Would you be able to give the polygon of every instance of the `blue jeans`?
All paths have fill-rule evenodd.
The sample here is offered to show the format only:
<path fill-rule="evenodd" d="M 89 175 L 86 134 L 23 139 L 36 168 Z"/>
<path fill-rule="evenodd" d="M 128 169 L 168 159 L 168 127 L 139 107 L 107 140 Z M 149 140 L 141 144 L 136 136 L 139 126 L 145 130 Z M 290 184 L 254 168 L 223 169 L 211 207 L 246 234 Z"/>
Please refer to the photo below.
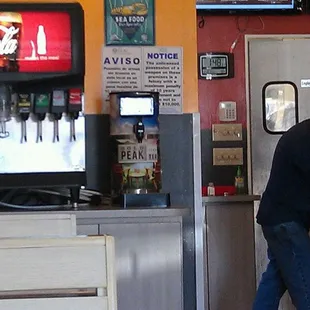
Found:
<path fill-rule="evenodd" d="M 257 292 L 253 307 L 253 310 L 278 310 L 280 300 L 287 289 L 293 302 L 297 310 L 310 310 L 310 239 L 307 230 L 299 224 L 294 222 L 290 222 L 270 227 L 263 227 L 263 232 L 268 245 L 268 253 L 269 263 L 266 270 L 263 274 Z"/>

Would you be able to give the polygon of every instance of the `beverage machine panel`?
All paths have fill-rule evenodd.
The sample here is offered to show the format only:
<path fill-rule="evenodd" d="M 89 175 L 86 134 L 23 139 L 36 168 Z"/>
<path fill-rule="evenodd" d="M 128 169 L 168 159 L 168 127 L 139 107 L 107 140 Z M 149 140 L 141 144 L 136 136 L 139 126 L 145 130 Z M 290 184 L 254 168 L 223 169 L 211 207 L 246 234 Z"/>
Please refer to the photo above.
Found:
<path fill-rule="evenodd" d="M 84 40 L 84 15 L 81 5 L 77 3 L 0 3 L 0 189 L 9 188 L 32 187 L 49 187 L 62 186 L 79 189 L 81 185 L 86 185 L 85 157 L 84 81 L 85 65 Z"/>
<path fill-rule="evenodd" d="M 159 94 L 154 92 L 116 92 L 110 94 L 110 134 L 112 158 L 112 202 L 119 203 L 124 207 L 166 207 L 170 205 L 170 195 L 161 191 L 161 173 L 160 142 L 159 113 Z"/>

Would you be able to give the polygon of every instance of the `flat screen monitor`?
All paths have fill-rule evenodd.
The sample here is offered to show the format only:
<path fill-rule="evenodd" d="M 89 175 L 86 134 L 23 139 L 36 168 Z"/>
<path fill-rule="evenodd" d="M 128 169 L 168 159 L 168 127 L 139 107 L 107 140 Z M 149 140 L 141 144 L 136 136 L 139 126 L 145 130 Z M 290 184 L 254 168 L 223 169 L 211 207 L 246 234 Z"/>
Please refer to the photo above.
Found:
<path fill-rule="evenodd" d="M 154 98 L 152 97 L 121 97 L 120 100 L 120 115 L 123 116 L 153 116 L 154 114 Z"/>
<path fill-rule="evenodd" d="M 302 12 L 303 6 L 303 2 L 294 0 L 196 0 L 196 8 L 199 14 L 238 14 L 249 14 L 253 13 L 268 14 L 279 14 L 277 13 L 286 14 L 294 14 Z"/>
<path fill-rule="evenodd" d="M 7 12 L 0 11 L 0 70 L 3 72 L 13 72 L 15 71 L 23 73 L 42 72 L 69 72 L 72 67 L 71 30 L 71 22 L 69 12 L 37 12 L 33 11 Z"/>
<path fill-rule="evenodd" d="M 76 3 L 0 3 L 0 81 L 11 82 L 19 82 L 42 79 L 76 75 L 84 76 L 85 57 L 84 48 L 84 13 L 80 4 Z"/>

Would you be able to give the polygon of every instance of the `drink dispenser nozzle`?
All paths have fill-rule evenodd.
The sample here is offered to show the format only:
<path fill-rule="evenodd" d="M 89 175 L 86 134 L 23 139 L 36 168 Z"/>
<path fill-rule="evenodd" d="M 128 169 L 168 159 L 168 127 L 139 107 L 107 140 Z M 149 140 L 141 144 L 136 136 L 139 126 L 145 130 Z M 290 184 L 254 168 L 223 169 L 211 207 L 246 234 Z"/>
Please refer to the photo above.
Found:
<path fill-rule="evenodd" d="M 26 122 L 29 118 L 31 110 L 31 94 L 29 93 L 19 93 L 17 94 L 16 113 L 19 117 L 21 121 L 21 143 L 26 142 L 27 142 L 27 127 Z"/>
<path fill-rule="evenodd" d="M 133 128 L 134 130 L 135 135 L 138 141 L 138 143 L 142 143 L 143 140 L 145 135 L 145 128 L 144 124 L 142 120 L 142 118 L 140 118 L 136 124 L 135 124 Z"/>
<path fill-rule="evenodd" d="M 6 123 L 11 120 L 11 116 L 12 110 L 11 112 L 12 107 L 12 103 L 11 92 L 10 87 L 7 85 L 0 85 L 0 138 L 5 138 L 9 137 L 9 133 L 6 128 Z"/>
<path fill-rule="evenodd" d="M 62 90 L 57 90 L 53 91 L 50 109 L 50 113 L 53 115 L 54 125 L 54 131 L 53 142 L 59 142 L 59 122 L 62 118 L 63 113 L 66 112 L 66 101 L 65 92 Z"/>
<path fill-rule="evenodd" d="M 34 98 L 33 112 L 36 117 L 37 121 L 37 137 L 36 142 L 38 143 L 43 141 L 42 130 L 42 122 L 45 118 L 47 113 L 49 112 L 50 102 L 50 94 L 46 93 L 44 94 L 36 94 Z"/>
<path fill-rule="evenodd" d="M 68 93 L 67 108 L 67 114 L 70 119 L 70 141 L 76 141 L 75 126 L 75 122 L 79 117 L 80 113 L 82 110 L 82 91 L 79 89 L 70 89 Z"/>

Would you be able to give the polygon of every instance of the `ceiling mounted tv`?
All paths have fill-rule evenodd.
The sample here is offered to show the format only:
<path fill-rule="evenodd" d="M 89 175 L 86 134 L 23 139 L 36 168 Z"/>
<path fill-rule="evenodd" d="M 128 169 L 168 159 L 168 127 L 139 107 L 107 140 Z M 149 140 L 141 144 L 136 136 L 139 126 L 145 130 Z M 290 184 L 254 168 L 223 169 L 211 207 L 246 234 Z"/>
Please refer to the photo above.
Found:
<path fill-rule="evenodd" d="M 251 14 L 295 14 L 302 13 L 303 9 L 303 0 L 196 0 L 196 8 L 199 15 L 208 15 L 221 14 L 225 15 L 234 14 L 246 15 Z"/>

